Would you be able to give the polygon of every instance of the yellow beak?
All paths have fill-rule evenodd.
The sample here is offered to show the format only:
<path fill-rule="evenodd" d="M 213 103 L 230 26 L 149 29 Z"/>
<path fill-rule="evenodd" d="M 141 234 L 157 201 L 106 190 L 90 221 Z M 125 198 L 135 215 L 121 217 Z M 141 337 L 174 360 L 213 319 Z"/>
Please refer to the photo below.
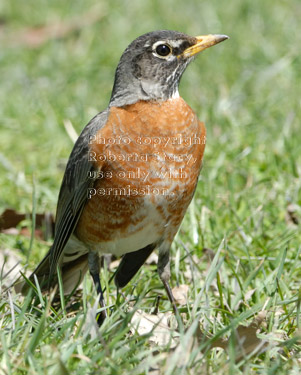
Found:
<path fill-rule="evenodd" d="M 208 48 L 217 44 L 229 38 L 227 35 L 213 35 L 209 34 L 211 35 L 205 35 L 194 37 L 196 38 L 196 42 L 193 46 L 189 47 L 182 53 L 181 57 L 187 58 L 191 57 Z"/>

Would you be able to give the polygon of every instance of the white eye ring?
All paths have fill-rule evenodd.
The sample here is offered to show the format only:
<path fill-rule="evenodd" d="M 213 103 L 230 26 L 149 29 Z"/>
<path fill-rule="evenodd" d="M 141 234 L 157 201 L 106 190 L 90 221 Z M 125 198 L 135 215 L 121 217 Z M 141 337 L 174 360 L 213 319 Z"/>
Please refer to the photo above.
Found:
<path fill-rule="evenodd" d="M 167 42 L 163 41 L 159 41 L 155 43 L 152 45 L 153 53 L 156 57 L 158 57 L 162 59 L 168 59 L 172 53 L 172 48 Z"/>

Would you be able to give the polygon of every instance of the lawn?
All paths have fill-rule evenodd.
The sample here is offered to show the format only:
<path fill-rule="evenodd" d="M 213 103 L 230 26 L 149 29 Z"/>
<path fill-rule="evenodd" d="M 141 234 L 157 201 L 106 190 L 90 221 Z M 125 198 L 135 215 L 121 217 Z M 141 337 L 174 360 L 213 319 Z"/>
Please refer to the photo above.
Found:
<path fill-rule="evenodd" d="M 144 266 L 130 284 L 117 295 L 114 283 L 108 284 L 117 262 L 101 270 L 101 278 L 106 286 L 105 297 L 112 313 L 99 330 L 94 319 L 97 298 L 89 276 L 85 278 L 82 290 L 70 300 L 61 300 L 63 308 L 50 304 L 53 296 L 42 296 L 38 289 L 24 297 L 6 289 L 7 277 L 0 282 L 0 374 L 152 374 L 299 374 L 301 365 L 301 294 L 300 290 L 301 270 L 301 146 L 300 123 L 301 112 L 300 1 L 247 0 L 217 1 L 152 1 L 90 1 L 2 0 L 0 5 L 0 190 L 0 213 L 9 207 L 28 216 L 24 223 L 29 229 L 29 236 L 20 233 L 20 224 L 15 232 L 0 233 L 0 251 L 20 259 L 23 269 L 31 271 L 47 251 L 52 241 L 30 236 L 34 223 L 30 218 L 30 212 L 55 214 L 57 197 L 66 162 L 73 146 L 72 130 L 78 134 L 92 117 L 107 106 L 119 57 L 128 44 L 139 35 L 157 29 L 177 30 L 192 35 L 215 33 L 229 35 L 230 39 L 200 55 L 188 68 L 181 81 L 180 94 L 207 125 L 207 141 L 204 163 L 195 196 L 172 247 L 172 286 L 186 292 L 178 301 L 183 323 L 178 330 L 172 309 L 156 272 L 155 260 Z M 153 315 L 157 305 L 159 314 Z"/>

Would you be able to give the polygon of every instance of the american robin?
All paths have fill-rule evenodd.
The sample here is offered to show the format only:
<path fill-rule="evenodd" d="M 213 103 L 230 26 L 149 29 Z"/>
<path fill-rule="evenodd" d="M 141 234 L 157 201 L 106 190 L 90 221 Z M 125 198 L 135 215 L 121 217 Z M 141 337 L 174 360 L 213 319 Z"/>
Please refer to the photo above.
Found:
<path fill-rule="evenodd" d="M 115 282 L 118 288 L 124 287 L 138 271 L 152 251 L 157 248 L 159 253 L 158 272 L 175 311 L 176 307 L 169 283 L 170 275 L 170 248 L 196 188 L 205 146 L 205 126 L 198 119 L 195 113 L 179 95 L 178 88 L 180 79 L 187 66 L 199 52 L 227 39 L 227 35 L 210 35 L 191 37 L 180 32 L 163 30 L 148 33 L 139 37 L 128 46 L 122 55 L 116 71 L 114 84 L 108 108 L 96 115 L 83 130 L 74 146 L 68 162 L 58 198 L 54 241 L 49 251 L 33 273 L 47 289 L 57 284 L 57 266 L 61 269 L 64 292 L 69 293 L 79 285 L 88 268 L 93 279 L 102 307 L 104 302 L 99 275 L 100 269 L 99 255 L 108 253 L 123 257 L 115 275 Z M 104 308 L 99 321 L 103 321 L 106 313 Z"/>

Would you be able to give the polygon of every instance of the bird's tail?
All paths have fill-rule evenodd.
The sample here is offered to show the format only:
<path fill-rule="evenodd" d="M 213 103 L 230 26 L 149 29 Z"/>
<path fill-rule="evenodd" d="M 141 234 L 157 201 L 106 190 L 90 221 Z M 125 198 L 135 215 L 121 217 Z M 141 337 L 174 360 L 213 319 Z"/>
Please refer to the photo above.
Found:
<path fill-rule="evenodd" d="M 76 289 L 76 288 L 82 281 L 84 276 L 88 269 L 88 254 L 86 253 L 77 258 L 69 261 L 63 261 L 60 267 L 64 294 L 69 294 Z M 57 273 L 50 275 L 50 250 L 33 272 L 28 279 L 35 285 L 35 280 L 34 275 L 36 275 L 39 284 L 42 291 L 46 291 L 55 288 L 58 284 L 58 278 Z M 15 283 L 14 288 L 17 293 L 27 294 L 29 289 L 30 285 L 27 281 L 19 281 Z"/>

